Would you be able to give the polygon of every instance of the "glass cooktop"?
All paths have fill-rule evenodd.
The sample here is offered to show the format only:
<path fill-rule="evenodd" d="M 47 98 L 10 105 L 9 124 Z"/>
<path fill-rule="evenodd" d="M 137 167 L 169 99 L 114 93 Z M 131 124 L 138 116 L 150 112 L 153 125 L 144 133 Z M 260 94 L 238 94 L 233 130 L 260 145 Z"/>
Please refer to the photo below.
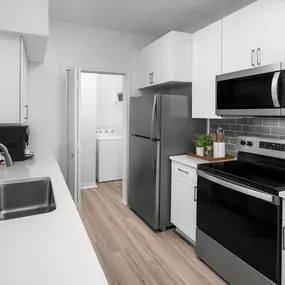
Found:
<path fill-rule="evenodd" d="M 260 156 L 256 156 L 255 159 L 248 160 L 243 158 L 233 161 L 205 164 L 200 164 L 198 167 L 200 170 L 222 177 L 244 184 L 248 186 L 254 187 L 266 192 L 276 195 L 281 191 L 285 191 L 285 165 L 283 166 L 284 161 L 280 161 L 279 159 L 270 159 L 270 161 L 266 161 L 267 159 L 265 156 L 262 160 Z"/>

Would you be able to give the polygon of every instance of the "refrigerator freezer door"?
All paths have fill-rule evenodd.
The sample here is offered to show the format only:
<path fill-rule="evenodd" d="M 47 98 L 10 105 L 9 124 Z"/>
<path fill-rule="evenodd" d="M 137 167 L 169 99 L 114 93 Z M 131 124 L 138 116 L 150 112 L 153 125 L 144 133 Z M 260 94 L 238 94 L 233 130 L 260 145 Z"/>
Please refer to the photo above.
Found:
<path fill-rule="evenodd" d="M 159 108 L 159 102 L 160 95 L 146 95 L 139 97 L 130 97 L 130 134 L 143 137 L 154 139 L 158 139 L 159 135 L 157 121 L 157 116 Z"/>
<path fill-rule="evenodd" d="M 159 223 L 158 219 L 159 217 L 159 147 L 159 142 L 158 142 L 145 138 L 138 137 L 130 135 L 130 144 L 129 179 L 128 202 L 129 206 L 144 220 L 154 229 L 158 229 Z"/>

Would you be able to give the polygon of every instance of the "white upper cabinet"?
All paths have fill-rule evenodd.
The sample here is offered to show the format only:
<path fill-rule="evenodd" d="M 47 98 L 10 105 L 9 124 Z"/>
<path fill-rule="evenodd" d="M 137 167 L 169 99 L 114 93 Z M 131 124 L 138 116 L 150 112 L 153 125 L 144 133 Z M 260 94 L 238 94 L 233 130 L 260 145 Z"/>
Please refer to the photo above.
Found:
<path fill-rule="evenodd" d="M 27 105 L 27 93 L 26 89 L 27 83 L 27 61 L 25 57 L 25 53 L 23 43 L 21 37 L 19 36 L 6 33 L 0 33 L 0 103 L 0 123 L 21 123 L 25 122 L 25 105 Z"/>
<path fill-rule="evenodd" d="M 193 63 L 192 96 L 192 118 L 218 118 L 215 114 L 215 95 L 216 83 L 215 76 L 221 74 L 222 62 L 221 58 L 222 54 L 222 25 L 221 20 L 193 34 Z"/>
<path fill-rule="evenodd" d="M 140 88 L 142 88 L 148 86 L 152 83 L 154 70 L 154 49 L 153 45 L 149 45 L 143 49 L 139 52 L 139 76 L 138 80 Z"/>
<path fill-rule="evenodd" d="M 257 20 L 258 2 L 256 2 L 228 16 L 222 20 L 222 72 L 227 73 L 250 68 L 256 66 L 257 30 Z"/>
<path fill-rule="evenodd" d="M 27 85 L 28 79 L 27 81 L 28 71 L 28 62 L 23 38 L 21 36 L 20 43 L 20 47 L 21 51 L 20 56 L 20 103 L 20 122 L 23 123 L 27 122 L 28 118 L 28 94 L 27 96 L 28 89 Z"/>
<path fill-rule="evenodd" d="M 171 32 L 143 49 L 139 53 L 139 68 L 138 72 L 139 76 L 139 88 L 143 88 L 155 85 L 158 85 L 171 82 L 186 82 L 190 83 L 192 80 L 191 68 L 192 64 L 192 35 L 187 33 L 175 32 Z"/>
<path fill-rule="evenodd" d="M 280 62 L 285 60 L 285 41 L 280 32 L 285 25 L 285 0 L 260 0 L 223 19 L 222 34 L 222 72 L 226 73 L 275 63 Z"/>
<path fill-rule="evenodd" d="M 283 35 L 282 37 L 282 31 L 285 26 L 285 0 L 259 0 L 258 21 L 258 60 L 258 65 L 266 65 L 278 62 L 285 62 L 285 40 Z"/>

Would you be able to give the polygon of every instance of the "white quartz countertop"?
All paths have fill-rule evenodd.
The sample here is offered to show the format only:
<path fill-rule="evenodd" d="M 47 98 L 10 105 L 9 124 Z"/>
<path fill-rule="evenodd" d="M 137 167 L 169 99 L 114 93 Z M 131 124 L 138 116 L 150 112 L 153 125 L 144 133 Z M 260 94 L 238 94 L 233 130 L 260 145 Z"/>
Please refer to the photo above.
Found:
<path fill-rule="evenodd" d="M 204 163 L 209 163 L 209 161 L 201 159 L 195 158 L 196 157 L 191 157 L 187 155 L 179 155 L 175 156 L 170 156 L 169 159 L 176 162 L 189 166 L 193 168 L 197 168 L 198 165 Z"/>
<path fill-rule="evenodd" d="M 51 177 L 51 178 L 57 209 L 50 213 L 3 221 L 0 221 L 0 284 L 7 285 L 75 285 L 81 284 L 88 285 L 108 285 L 106 279 L 74 203 L 72 199 L 59 167 L 55 159 L 39 159 L 35 159 L 15 164 L 12 168 L 0 167 L 0 182 L 21 179 L 28 179 L 38 177 Z"/>
<path fill-rule="evenodd" d="M 176 162 L 186 165 L 193 168 L 197 168 L 199 164 L 208 163 L 216 163 L 223 162 L 224 160 L 217 161 L 215 162 L 211 161 L 203 160 L 203 158 L 200 159 L 186 155 L 178 155 L 176 156 L 170 156 L 169 159 Z M 230 161 L 231 160 L 227 160 L 225 161 Z M 235 160 L 236 158 L 232 159 Z"/>

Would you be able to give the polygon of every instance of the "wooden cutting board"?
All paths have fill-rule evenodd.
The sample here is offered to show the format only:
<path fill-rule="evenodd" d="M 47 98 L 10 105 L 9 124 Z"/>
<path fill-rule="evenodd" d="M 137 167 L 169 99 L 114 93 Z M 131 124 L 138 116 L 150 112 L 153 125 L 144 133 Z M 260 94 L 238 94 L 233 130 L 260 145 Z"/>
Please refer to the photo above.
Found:
<path fill-rule="evenodd" d="M 192 152 L 188 152 L 187 154 L 188 156 L 204 160 L 211 162 L 219 161 L 232 160 L 236 158 L 233 156 L 228 156 L 219 158 L 215 158 L 212 156 L 202 156 L 204 157 L 199 156 Z"/>

